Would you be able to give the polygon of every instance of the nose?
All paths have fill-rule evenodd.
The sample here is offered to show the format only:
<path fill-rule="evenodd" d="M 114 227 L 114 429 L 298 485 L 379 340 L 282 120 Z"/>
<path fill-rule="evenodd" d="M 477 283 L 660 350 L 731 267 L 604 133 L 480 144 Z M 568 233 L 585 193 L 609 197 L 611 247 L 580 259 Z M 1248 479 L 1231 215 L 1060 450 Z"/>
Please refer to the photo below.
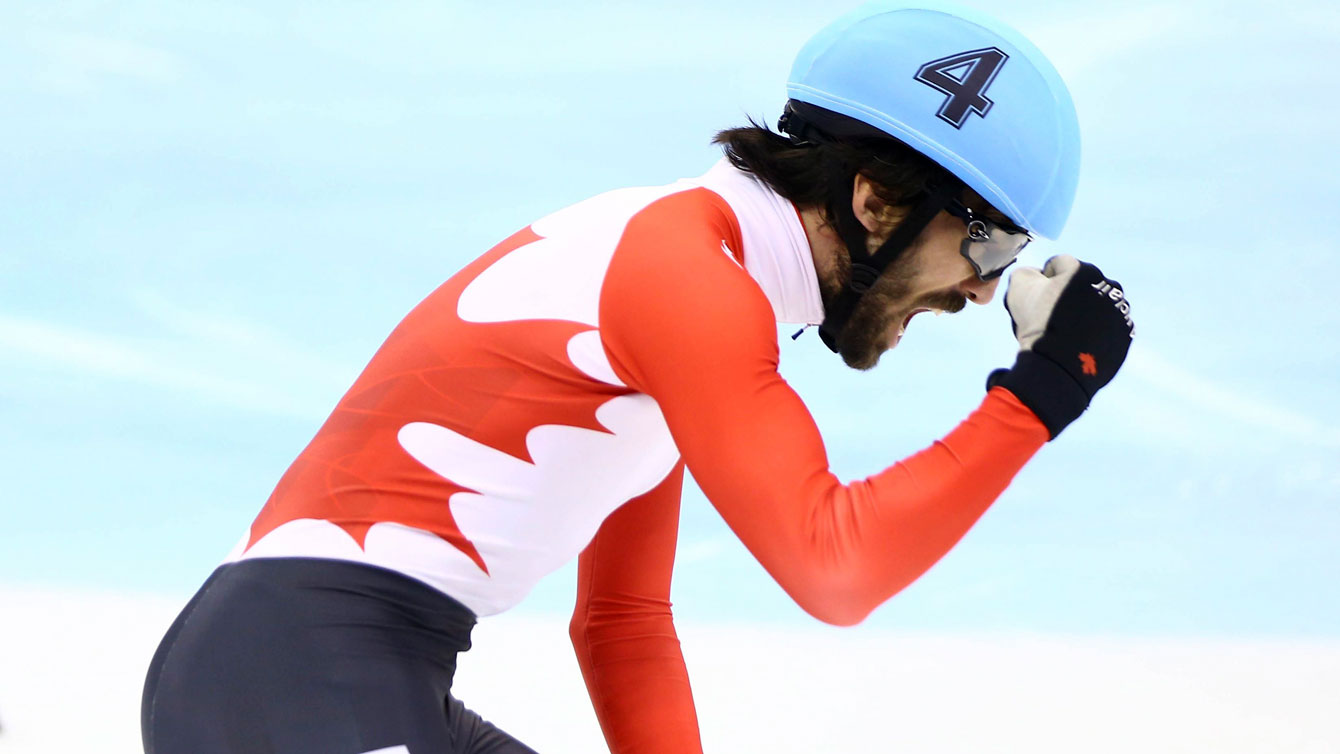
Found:
<path fill-rule="evenodd" d="M 960 283 L 959 290 L 969 301 L 981 305 L 989 304 L 993 297 L 1000 280 L 1000 276 L 985 282 L 975 274 L 971 274 Z"/>

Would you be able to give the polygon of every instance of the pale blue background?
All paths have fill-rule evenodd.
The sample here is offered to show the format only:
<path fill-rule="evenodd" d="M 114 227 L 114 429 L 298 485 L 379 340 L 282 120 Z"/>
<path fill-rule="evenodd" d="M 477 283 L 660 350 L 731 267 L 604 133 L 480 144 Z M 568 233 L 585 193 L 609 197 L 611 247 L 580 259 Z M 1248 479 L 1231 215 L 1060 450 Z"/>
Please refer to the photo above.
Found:
<path fill-rule="evenodd" d="M 791 2 L 635 3 L 572 7 L 556 3 L 28 2 L 0 7 L 0 581 L 189 594 L 244 531 L 277 479 L 400 316 L 464 263 L 536 217 L 602 190 L 699 174 L 715 160 L 714 130 L 779 113 L 791 57 L 808 35 L 848 6 Z M 928 575 L 873 616 L 876 625 L 931 631 L 1024 631 L 1215 636 L 1340 636 L 1340 375 L 1335 288 L 1340 119 L 1332 68 L 1340 15 L 1333 3 L 1001 2 L 979 4 L 1020 28 L 1056 61 L 1078 104 L 1086 151 L 1078 202 L 1062 241 L 1030 248 L 1031 264 L 1063 251 L 1094 261 L 1127 286 L 1140 332 L 1125 370 L 1085 417 L 1039 455 L 966 540 Z M 852 374 L 811 335 L 783 344 L 784 371 L 817 415 L 838 472 L 848 479 L 874 472 L 945 433 L 979 401 L 986 372 L 1013 359 L 1007 315 L 998 303 L 948 318 L 919 318 L 904 343 L 872 374 Z M 809 621 L 753 562 L 696 490 L 686 495 L 676 601 L 681 615 L 732 620 Z M 571 571 L 546 580 L 521 610 L 563 611 L 571 604 Z"/>

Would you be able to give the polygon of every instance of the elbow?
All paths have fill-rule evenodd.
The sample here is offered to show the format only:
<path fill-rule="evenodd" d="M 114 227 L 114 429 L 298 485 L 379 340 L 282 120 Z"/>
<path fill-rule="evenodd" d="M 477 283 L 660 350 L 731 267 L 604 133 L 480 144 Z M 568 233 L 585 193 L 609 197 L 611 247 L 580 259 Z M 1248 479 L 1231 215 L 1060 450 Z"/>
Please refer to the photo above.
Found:
<path fill-rule="evenodd" d="M 799 606 L 807 613 L 826 624 L 845 627 L 858 625 L 887 598 L 872 593 L 853 572 L 835 572 L 811 581 L 804 589 L 788 590 Z"/>
<path fill-rule="evenodd" d="M 585 646 L 588 626 L 587 613 L 583 610 L 576 610 L 573 615 L 570 622 L 568 631 L 570 639 L 575 647 L 579 649 Z"/>
<path fill-rule="evenodd" d="M 864 620 L 868 615 L 870 611 L 846 606 L 840 606 L 836 608 L 830 606 L 814 607 L 802 605 L 803 609 L 818 620 L 829 625 L 843 627 L 855 626 Z"/>
<path fill-rule="evenodd" d="M 671 606 L 668 600 L 657 598 L 634 598 L 626 597 L 620 600 L 598 599 L 575 609 L 569 624 L 569 636 L 575 646 L 580 648 L 593 640 L 599 640 L 612 636 L 647 635 L 674 631 Z"/>

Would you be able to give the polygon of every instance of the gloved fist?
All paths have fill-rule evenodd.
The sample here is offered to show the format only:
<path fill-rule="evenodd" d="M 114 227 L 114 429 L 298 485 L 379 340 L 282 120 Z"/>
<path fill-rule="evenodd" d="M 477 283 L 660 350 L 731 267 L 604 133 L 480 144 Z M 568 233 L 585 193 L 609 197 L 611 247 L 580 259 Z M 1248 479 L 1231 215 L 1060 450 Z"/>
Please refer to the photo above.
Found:
<path fill-rule="evenodd" d="M 999 385 L 1011 391 L 1043 421 L 1053 439 L 1085 410 L 1095 393 L 1113 379 L 1125 358 L 1135 331 L 1129 306 L 1120 284 L 1104 277 L 1097 267 L 1064 254 L 1049 259 L 1044 268 L 1018 268 L 1011 274 L 1005 304 L 1021 347 L 1013 368 L 996 370 L 988 379 L 988 388 Z"/>

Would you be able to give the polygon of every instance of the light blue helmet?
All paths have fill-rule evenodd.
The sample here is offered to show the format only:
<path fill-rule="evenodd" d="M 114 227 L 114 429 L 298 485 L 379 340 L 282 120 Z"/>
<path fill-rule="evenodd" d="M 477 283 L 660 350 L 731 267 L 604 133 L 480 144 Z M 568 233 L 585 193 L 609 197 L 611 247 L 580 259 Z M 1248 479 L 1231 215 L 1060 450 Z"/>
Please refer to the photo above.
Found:
<path fill-rule="evenodd" d="M 1034 234 L 1056 239 L 1064 226 L 1072 205 L 1078 180 L 1080 145 L 1077 117 L 1068 90 L 1053 66 L 1036 47 L 1014 30 L 981 12 L 948 3 L 876 0 L 826 26 L 803 46 L 796 59 L 787 84 L 789 98 L 853 118 L 900 140 L 946 168 L 1022 228 Z"/>

